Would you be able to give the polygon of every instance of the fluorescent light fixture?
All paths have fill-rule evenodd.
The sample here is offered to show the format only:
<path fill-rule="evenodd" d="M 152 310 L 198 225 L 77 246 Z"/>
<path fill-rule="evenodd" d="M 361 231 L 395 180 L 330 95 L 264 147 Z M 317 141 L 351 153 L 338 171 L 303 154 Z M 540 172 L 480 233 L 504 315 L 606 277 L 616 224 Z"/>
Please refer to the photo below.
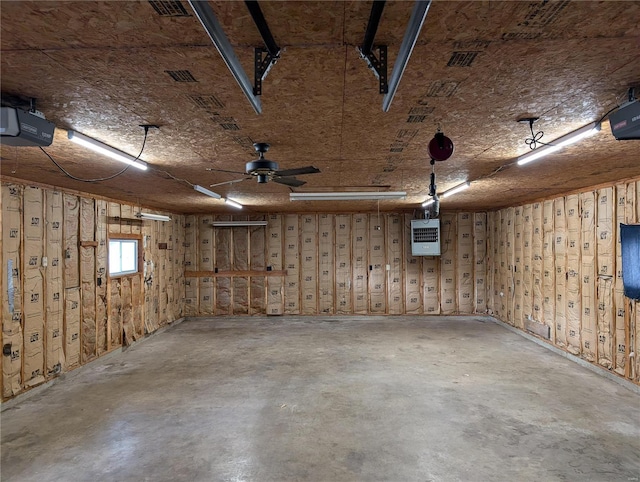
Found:
<path fill-rule="evenodd" d="M 225 198 L 225 203 L 228 204 L 228 205 L 238 209 L 242 209 L 243 207 L 243 205 L 235 201 Z"/>
<path fill-rule="evenodd" d="M 146 220 L 167 221 L 171 221 L 171 220 L 170 216 L 157 214 L 140 212 L 136 214 L 136 217 Z"/>
<path fill-rule="evenodd" d="M 215 46 L 219 52 L 228 68 L 251 104 L 256 113 L 260 114 L 262 110 L 261 102 L 258 96 L 254 95 L 253 90 L 253 86 L 236 55 L 235 54 L 231 45 L 207 0 L 188 0 L 191 7 Z"/>
<path fill-rule="evenodd" d="M 435 199 L 433 198 L 427 200 L 420 205 L 423 207 L 427 207 L 434 203 L 435 201 Z"/>
<path fill-rule="evenodd" d="M 563 136 L 548 144 L 544 145 L 518 157 L 517 164 L 519 165 L 523 165 L 557 151 L 568 145 L 575 143 L 583 139 L 596 134 L 601 128 L 601 124 L 598 122 L 593 122 L 577 130 Z"/>
<path fill-rule="evenodd" d="M 211 197 L 213 198 L 220 199 L 221 197 L 220 195 L 214 192 L 199 185 L 194 185 L 194 190 Z"/>
<path fill-rule="evenodd" d="M 382 108 L 384 112 L 388 112 L 392 101 L 419 35 L 431 4 L 431 0 L 416 0 L 402 43 L 395 61 L 393 70 L 391 74 L 388 86 L 388 93 L 384 95 Z"/>
<path fill-rule="evenodd" d="M 266 226 L 268 221 L 214 221 L 211 226 L 218 227 L 232 227 L 253 226 Z"/>
<path fill-rule="evenodd" d="M 290 193 L 290 201 L 303 201 L 307 200 L 322 201 L 355 200 L 377 200 L 398 199 L 402 199 L 406 197 L 406 192 L 303 192 L 299 193 Z"/>
<path fill-rule="evenodd" d="M 450 196 L 458 193 L 465 190 L 470 187 L 470 182 L 465 182 L 463 183 L 458 185 L 444 192 L 441 196 L 443 198 L 450 197 Z"/>
<path fill-rule="evenodd" d="M 142 170 L 146 170 L 148 165 L 144 162 L 130 155 L 101 142 L 72 130 L 68 131 L 68 132 L 68 139 L 75 143 L 115 160 L 125 163 Z"/>

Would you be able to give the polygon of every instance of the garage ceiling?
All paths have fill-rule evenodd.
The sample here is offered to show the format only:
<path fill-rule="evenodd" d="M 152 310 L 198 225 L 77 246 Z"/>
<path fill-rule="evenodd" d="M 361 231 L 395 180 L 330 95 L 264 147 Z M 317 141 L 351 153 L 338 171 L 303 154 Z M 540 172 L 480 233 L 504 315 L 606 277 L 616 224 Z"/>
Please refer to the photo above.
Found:
<path fill-rule="evenodd" d="M 257 116 L 187 2 L 112 1 L 102 2 L 20 2 L 1 2 L 1 86 L 4 102 L 36 98 L 36 108 L 57 126 L 54 143 L 44 150 L 71 174 L 84 178 L 104 177 L 119 171 L 123 165 L 96 155 L 67 141 L 67 128 L 88 135 L 135 156 L 143 144 L 143 124 L 158 124 L 160 129 L 150 131 L 141 158 L 153 167 L 147 172 L 131 169 L 113 180 L 83 184 L 64 175 L 39 148 L 1 146 L 2 175 L 88 192 L 174 212 L 232 213 L 232 207 L 194 191 L 191 186 L 224 183 L 210 189 L 244 203 L 246 212 L 366 211 L 378 209 L 378 202 L 290 202 L 289 192 L 370 190 L 407 192 L 406 199 L 380 201 L 379 210 L 412 211 L 428 197 L 430 167 L 427 146 L 439 125 L 456 146 L 450 160 L 436 164 L 439 193 L 466 180 L 473 181 L 469 190 L 442 201 L 442 209 L 491 209 L 640 175 L 639 141 L 615 141 L 606 122 L 597 136 L 523 167 L 512 165 L 516 157 L 528 151 L 529 125 L 516 122 L 519 117 L 540 116 L 533 129 L 543 131 L 545 143 L 601 117 L 626 99 L 628 88 L 640 83 L 640 2 L 588 1 L 527 2 L 433 1 L 389 112 L 383 113 L 378 81 L 359 54 L 372 5 L 372 1 L 258 2 L 270 29 L 283 53 L 263 83 L 262 114 Z M 253 79 L 254 48 L 265 44 L 244 2 L 209 2 L 248 76 Z M 210 168 L 243 172 L 246 163 L 256 158 L 253 142 L 271 143 L 267 158 L 278 162 L 281 169 L 315 165 L 322 173 L 298 177 L 308 182 L 298 189 L 275 183 L 257 184 L 255 180 L 226 183 L 244 176 L 206 170 Z M 390 74 L 415 3 L 400 1 L 385 4 L 374 45 L 388 45 Z M 169 73 L 186 70 L 194 81 L 178 82 Z M 170 6 L 179 16 L 161 15 Z"/>

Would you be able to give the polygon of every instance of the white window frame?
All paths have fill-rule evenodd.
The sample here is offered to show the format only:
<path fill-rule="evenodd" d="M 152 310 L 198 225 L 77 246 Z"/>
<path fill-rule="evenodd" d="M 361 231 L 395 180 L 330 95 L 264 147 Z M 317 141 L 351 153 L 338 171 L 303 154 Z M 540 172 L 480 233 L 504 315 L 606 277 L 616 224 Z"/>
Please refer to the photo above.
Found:
<path fill-rule="evenodd" d="M 136 238 L 123 238 L 115 237 L 109 239 L 108 252 L 108 265 L 109 277 L 113 278 L 118 277 L 136 274 L 140 272 L 140 252 L 141 246 L 140 239 Z M 113 250 L 112 243 L 117 244 L 121 247 L 125 244 L 133 244 L 135 249 L 134 258 L 135 260 L 134 269 L 112 271 L 112 248 Z M 120 255 L 120 268 L 122 268 L 122 255 Z M 123 251 L 120 248 L 120 253 Z"/>

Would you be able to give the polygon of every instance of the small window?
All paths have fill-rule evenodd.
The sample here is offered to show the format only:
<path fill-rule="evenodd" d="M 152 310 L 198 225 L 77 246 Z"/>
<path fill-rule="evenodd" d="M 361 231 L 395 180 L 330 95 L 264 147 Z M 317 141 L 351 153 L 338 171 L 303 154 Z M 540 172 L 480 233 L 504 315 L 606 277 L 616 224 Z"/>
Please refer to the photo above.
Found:
<path fill-rule="evenodd" d="M 138 273 L 138 240 L 126 239 L 113 239 L 109 241 L 109 276 L 117 276 Z"/>

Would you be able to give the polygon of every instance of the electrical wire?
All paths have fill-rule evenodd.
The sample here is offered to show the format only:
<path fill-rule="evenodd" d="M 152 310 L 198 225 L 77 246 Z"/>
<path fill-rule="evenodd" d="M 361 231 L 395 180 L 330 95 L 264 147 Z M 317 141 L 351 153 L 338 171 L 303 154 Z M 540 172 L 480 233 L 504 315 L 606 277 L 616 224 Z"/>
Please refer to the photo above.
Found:
<path fill-rule="evenodd" d="M 525 139 L 525 144 L 529 146 L 532 150 L 536 149 L 538 144 L 550 146 L 553 146 L 553 144 L 545 143 L 540 140 L 544 135 L 544 132 L 541 130 L 534 133 L 533 126 L 536 119 L 532 118 L 533 119 L 528 119 L 531 133 L 531 137 Z M 605 120 L 611 113 L 620 107 L 619 103 L 604 114 L 601 117 L 596 123 L 599 124 Z"/>
<path fill-rule="evenodd" d="M 534 120 L 529 119 L 529 123 L 532 136 L 533 137 L 525 139 L 525 143 L 532 149 L 535 149 L 536 144 L 551 145 L 554 144 L 547 144 L 540 141 L 540 138 L 544 135 L 542 130 L 534 134 L 533 127 Z M 498 167 L 489 173 L 468 181 L 470 182 L 474 182 L 490 178 L 496 175 L 502 171 L 512 166 L 517 164 L 517 160 L 514 160 Z M 618 103 L 604 114 L 601 116 L 597 122 L 598 124 L 602 122 L 613 112 L 621 106 Z"/>
<path fill-rule="evenodd" d="M 70 173 L 64 168 L 47 152 L 41 147 L 39 147 L 42 152 L 52 161 L 54 165 L 68 177 L 72 179 L 77 181 L 90 183 L 93 182 L 100 182 L 110 180 L 121 175 L 129 169 L 132 166 L 129 164 L 122 169 L 116 173 L 110 176 L 100 178 L 86 179 L 80 178 Z M 145 126 L 145 130 L 142 147 L 139 153 L 133 161 L 138 161 L 143 152 L 145 147 L 148 133 L 148 127 Z"/>
<path fill-rule="evenodd" d="M 169 178 L 179 182 L 183 182 L 187 184 L 191 187 L 194 187 L 195 185 L 186 179 L 177 177 L 165 170 L 159 169 L 151 166 L 151 170 L 165 175 Z"/>
<path fill-rule="evenodd" d="M 544 136 L 544 132 L 541 130 L 534 133 L 533 126 L 536 119 L 532 118 L 533 119 L 529 119 L 529 125 L 531 133 L 531 137 L 525 139 L 525 144 L 532 150 L 537 148 L 538 144 L 545 145 L 552 145 L 542 142 L 540 139 Z"/>
<path fill-rule="evenodd" d="M 597 122 L 599 124 L 605 120 L 611 113 L 620 107 L 620 105 L 617 105 L 613 107 L 602 116 Z"/>

